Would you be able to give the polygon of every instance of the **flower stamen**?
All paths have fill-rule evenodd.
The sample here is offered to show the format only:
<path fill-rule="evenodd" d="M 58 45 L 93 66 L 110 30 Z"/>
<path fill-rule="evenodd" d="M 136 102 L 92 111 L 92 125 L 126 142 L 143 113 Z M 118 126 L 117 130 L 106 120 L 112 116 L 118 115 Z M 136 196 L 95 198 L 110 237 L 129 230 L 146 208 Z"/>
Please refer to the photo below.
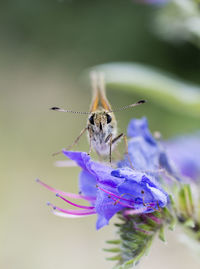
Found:
<path fill-rule="evenodd" d="M 52 192 L 57 193 L 59 193 L 61 195 L 66 196 L 73 199 L 83 199 L 88 201 L 92 201 L 96 200 L 96 198 L 91 196 L 85 196 L 77 194 L 76 194 L 65 192 L 55 189 L 52 187 L 48 185 L 39 179 L 36 179 L 37 184 L 38 183 L 44 187 Z"/>
<path fill-rule="evenodd" d="M 47 205 L 51 207 L 53 210 L 57 210 L 64 213 L 72 215 L 87 215 L 96 214 L 96 211 L 94 209 L 88 210 L 72 210 L 68 209 L 66 210 L 52 204 L 53 203 L 48 202 Z"/>
<path fill-rule="evenodd" d="M 142 197 L 143 203 L 143 204 L 146 208 L 147 206 L 147 209 L 151 209 L 158 212 L 161 212 L 161 209 L 159 205 L 159 203 L 157 200 L 156 202 L 158 209 L 155 208 L 157 207 L 153 207 L 152 204 L 153 203 L 145 203 L 144 198 L 144 196 Z M 144 190 L 142 190 L 141 193 L 143 195 L 145 194 Z"/>
<path fill-rule="evenodd" d="M 86 209 L 94 209 L 94 206 L 85 206 L 74 203 L 68 200 L 63 197 L 58 193 L 55 195 L 60 198 L 64 201 L 71 205 L 72 205 L 79 208 Z"/>

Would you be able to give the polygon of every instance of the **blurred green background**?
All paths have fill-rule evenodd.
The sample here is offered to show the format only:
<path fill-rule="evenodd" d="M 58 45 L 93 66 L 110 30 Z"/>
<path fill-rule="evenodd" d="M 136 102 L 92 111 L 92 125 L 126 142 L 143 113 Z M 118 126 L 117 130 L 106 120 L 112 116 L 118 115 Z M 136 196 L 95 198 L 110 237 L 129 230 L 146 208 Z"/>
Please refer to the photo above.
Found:
<path fill-rule="evenodd" d="M 1 0 L 0 5 L 0 87 L 1 93 L 0 106 L 1 130 L 0 134 L 1 144 L 1 193 L 0 268 L 9 269 L 26 269 L 81 268 L 86 269 L 111 268 L 113 264 L 104 260 L 106 254 L 101 250 L 105 245 L 105 240 L 114 238 L 115 230 L 113 224 L 97 232 L 95 230 L 96 216 L 74 220 L 63 219 L 53 216 L 45 205 L 48 200 L 63 206 L 54 195 L 36 184 L 34 179 L 38 177 L 53 186 L 66 191 L 77 192 L 79 168 L 58 168 L 53 165 L 54 161 L 63 157 L 53 158 L 50 154 L 69 145 L 85 125 L 86 117 L 48 111 L 50 106 L 68 107 L 74 110 L 87 110 L 90 103 L 90 87 L 83 74 L 91 66 L 112 62 L 136 62 L 156 67 L 171 73 L 191 83 L 200 84 L 200 51 L 188 43 L 172 45 L 160 40 L 152 31 L 151 20 L 156 11 L 154 7 L 140 5 L 128 0 L 91 1 L 71 0 L 28 0 L 8 1 Z M 164 138 L 180 133 L 193 131 L 199 128 L 199 118 L 175 113 L 156 103 L 149 102 L 144 106 L 117 114 L 120 130 L 124 132 L 129 121 L 132 117 L 148 116 L 151 131 L 160 130 Z M 159 242 L 155 243 L 150 255 L 144 259 L 140 268 L 160 268 L 162 261 L 162 268 L 199 268 L 197 262 L 187 250 L 175 240 L 173 234 L 168 234 L 169 242 L 167 246 Z M 146 99 L 142 94 L 120 90 L 116 91 L 114 86 L 108 85 L 108 97 L 114 107 L 123 106 L 141 98 Z M 88 146 L 86 138 L 83 138 L 76 149 L 87 150 Z"/>

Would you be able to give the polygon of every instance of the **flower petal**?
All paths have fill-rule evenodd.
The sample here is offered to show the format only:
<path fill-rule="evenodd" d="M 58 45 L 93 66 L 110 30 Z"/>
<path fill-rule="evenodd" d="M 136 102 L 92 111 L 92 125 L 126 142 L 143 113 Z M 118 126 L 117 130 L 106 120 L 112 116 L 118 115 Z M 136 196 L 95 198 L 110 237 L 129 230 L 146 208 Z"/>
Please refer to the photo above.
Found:
<path fill-rule="evenodd" d="M 116 175 L 114 176 L 126 177 L 126 179 L 123 183 L 118 186 L 118 190 L 121 195 L 125 195 L 123 197 L 127 198 L 128 197 L 132 197 L 135 203 L 136 201 L 135 207 L 137 208 L 139 207 L 139 203 L 142 205 L 152 203 L 156 204 L 157 202 L 161 208 L 167 205 L 168 201 L 168 194 L 162 189 L 158 183 L 154 178 L 150 176 L 140 172 L 135 172 L 133 169 L 132 171 L 124 168 L 122 169 L 118 169 L 112 172 Z M 128 174 L 126 176 L 126 170 L 128 170 Z"/>
<path fill-rule="evenodd" d="M 87 170 L 88 170 L 88 166 L 87 168 L 88 163 L 90 160 L 90 156 L 85 152 L 80 152 L 70 151 L 62 150 L 63 154 L 69 158 L 77 163 L 82 169 Z"/>
<path fill-rule="evenodd" d="M 102 217 L 100 218 L 99 222 L 102 223 L 103 220 L 104 225 L 108 224 L 109 221 L 112 217 L 114 215 L 122 209 L 125 207 L 120 204 L 115 202 L 108 194 L 103 191 L 99 189 L 97 195 L 97 199 L 95 204 L 95 208 L 98 215 Z M 98 225 L 100 225 L 99 223 Z"/>
<path fill-rule="evenodd" d="M 129 124 L 127 132 L 128 132 L 128 136 L 132 137 L 131 138 L 128 143 L 128 152 L 129 156 L 125 156 L 125 160 L 118 162 L 118 167 L 122 167 L 129 166 L 130 168 L 130 160 L 131 162 L 133 167 L 138 170 L 143 171 L 148 171 L 146 170 L 153 171 L 159 169 L 159 164 L 160 148 L 158 144 L 150 132 L 148 128 L 148 123 L 146 118 L 141 118 L 143 119 L 132 119 Z"/>
<path fill-rule="evenodd" d="M 98 215 L 98 218 L 96 224 L 96 229 L 98 230 L 103 227 L 107 225 L 108 225 L 109 221 L 104 217 L 100 215 Z"/>
<path fill-rule="evenodd" d="M 86 196 L 91 196 L 96 198 L 97 189 L 96 184 L 97 184 L 97 180 L 93 175 L 88 172 L 84 170 L 82 170 L 79 176 L 79 188 L 82 194 Z"/>
<path fill-rule="evenodd" d="M 129 160 L 127 156 L 126 155 L 124 160 L 118 163 L 118 167 L 130 166 L 130 161 L 135 169 L 142 171 L 147 171 L 147 170 L 151 171 L 155 171 L 160 168 L 159 167 L 159 159 L 160 151 L 158 145 L 147 142 L 144 137 L 135 137 L 131 138 L 128 144 L 128 148 Z"/>
<path fill-rule="evenodd" d="M 122 181 L 118 178 L 112 177 L 111 173 L 113 169 L 111 166 L 103 164 L 99 162 L 92 161 L 90 157 L 87 153 L 83 152 L 79 152 L 67 151 L 63 150 L 63 152 L 66 156 L 72 160 L 74 160 L 84 171 L 88 172 L 87 177 L 90 173 L 90 177 L 88 180 L 92 178 L 92 174 L 96 178 L 97 182 L 102 182 L 100 183 L 106 184 L 112 187 L 116 187 Z M 84 179 L 81 178 L 80 180 L 86 181 L 86 174 L 80 177 L 84 177 Z M 83 185 L 84 184 L 80 183 L 82 190 Z M 92 179 L 92 181 L 93 182 L 96 180 Z"/>
<path fill-rule="evenodd" d="M 178 137 L 170 140 L 164 143 L 168 155 L 173 162 L 175 166 L 178 170 L 181 175 L 188 177 L 194 180 L 197 180 L 200 176 L 200 132 L 197 132 L 197 133 L 189 135 L 181 136 Z"/>
<path fill-rule="evenodd" d="M 144 137 L 145 140 L 149 143 L 155 146 L 156 142 L 149 130 L 148 126 L 148 122 L 146 118 L 144 117 L 140 119 L 132 119 L 129 124 L 128 126 L 127 133 L 129 137 Z"/>

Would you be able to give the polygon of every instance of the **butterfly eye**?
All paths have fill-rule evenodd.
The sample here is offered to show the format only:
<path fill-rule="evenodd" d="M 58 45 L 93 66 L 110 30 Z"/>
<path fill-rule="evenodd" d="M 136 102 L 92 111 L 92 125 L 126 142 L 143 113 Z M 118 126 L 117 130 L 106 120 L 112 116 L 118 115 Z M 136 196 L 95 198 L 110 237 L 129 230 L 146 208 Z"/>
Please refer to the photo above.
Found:
<path fill-rule="evenodd" d="M 89 118 L 89 122 L 93 125 L 94 125 L 94 115 L 93 115 Z"/>
<path fill-rule="evenodd" d="M 106 114 L 107 120 L 107 124 L 108 124 L 112 121 L 112 117 L 108 114 Z"/>

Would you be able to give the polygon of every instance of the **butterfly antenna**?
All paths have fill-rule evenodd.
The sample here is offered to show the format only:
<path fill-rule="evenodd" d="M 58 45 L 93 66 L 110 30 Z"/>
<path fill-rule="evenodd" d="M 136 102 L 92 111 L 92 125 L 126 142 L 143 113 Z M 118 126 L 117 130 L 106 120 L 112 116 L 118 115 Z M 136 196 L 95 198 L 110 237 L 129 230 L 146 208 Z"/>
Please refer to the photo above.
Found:
<path fill-rule="evenodd" d="M 77 114 L 91 114 L 89 112 L 85 112 L 77 111 L 67 110 L 57 107 L 54 107 L 50 108 L 50 110 L 62 112 L 65 112 Z"/>
<path fill-rule="evenodd" d="M 146 100 L 139 100 L 139 101 L 133 104 L 128 105 L 118 109 L 109 111 L 110 112 L 115 112 L 124 110 L 130 108 L 140 105 L 146 103 Z"/>

